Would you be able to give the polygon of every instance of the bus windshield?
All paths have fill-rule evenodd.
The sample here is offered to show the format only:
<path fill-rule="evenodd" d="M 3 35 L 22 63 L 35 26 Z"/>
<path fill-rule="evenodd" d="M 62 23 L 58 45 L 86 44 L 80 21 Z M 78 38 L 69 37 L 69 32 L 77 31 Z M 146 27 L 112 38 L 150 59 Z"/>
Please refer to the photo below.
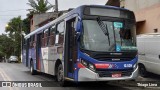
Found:
<path fill-rule="evenodd" d="M 104 25 L 101 25 L 101 23 L 96 20 L 83 20 L 83 35 L 81 37 L 81 48 L 85 49 L 86 50 L 96 51 L 105 52 L 125 51 L 132 50 L 136 50 L 136 39 L 134 38 L 135 32 L 135 25 L 133 24 L 128 24 L 126 29 L 123 22 L 113 21 L 104 21 L 103 19 L 102 23 Z M 107 30 L 107 36 L 104 30 Z M 102 29 L 105 28 L 107 29 Z"/>

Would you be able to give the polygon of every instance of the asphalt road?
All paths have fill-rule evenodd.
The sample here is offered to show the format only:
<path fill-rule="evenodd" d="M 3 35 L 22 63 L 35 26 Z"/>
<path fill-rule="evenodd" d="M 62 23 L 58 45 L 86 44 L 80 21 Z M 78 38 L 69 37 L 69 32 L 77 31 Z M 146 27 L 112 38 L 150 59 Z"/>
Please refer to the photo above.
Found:
<path fill-rule="evenodd" d="M 15 63 L 0 63 L 0 81 L 40 81 L 40 82 L 47 81 L 53 81 L 50 83 L 52 83 L 54 87 L 45 87 L 31 88 L 27 88 L 15 87 L 17 88 L 9 87 L 0 87 L 0 90 L 143 90 L 149 90 L 152 88 L 135 87 L 131 87 L 126 84 L 131 84 L 127 82 L 126 81 L 120 82 L 111 82 L 102 84 L 92 83 L 82 83 L 79 85 L 72 84 L 70 87 L 59 87 L 58 83 L 54 80 L 54 77 L 49 75 L 43 74 L 42 73 L 38 75 L 31 75 L 28 68 L 27 69 L 24 65 Z M 154 76 L 154 79 L 153 77 L 149 78 L 138 78 L 138 80 L 160 80 L 160 77 L 158 76 Z M 135 81 L 130 82 L 132 83 Z M 159 89 L 154 89 L 157 90 Z M 152 74 L 151 76 L 153 76 Z M 153 88 L 151 89 L 153 90 Z M 3 82 L 0 82 L 1 83 Z"/>

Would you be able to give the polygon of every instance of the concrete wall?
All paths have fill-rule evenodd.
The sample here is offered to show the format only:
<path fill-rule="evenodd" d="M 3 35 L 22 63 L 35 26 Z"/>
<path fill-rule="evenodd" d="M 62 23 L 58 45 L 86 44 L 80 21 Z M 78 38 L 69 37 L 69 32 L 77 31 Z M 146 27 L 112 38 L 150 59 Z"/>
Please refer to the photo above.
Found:
<path fill-rule="evenodd" d="M 150 33 L 154 33 L 154 29 L 158 29 L 158 33 L 160 33 L 160 0 L 120 0 L 120 7 L 123 7 L 130 10 L 134 11 L 136 18 L 137 26 L 136 24 L 137 30 L 137 34 Z M 109 3 L 114 3 L 116 2 L 112 0 L 108 0 L 111 2 Z"/>
<path fill-rule="evenodd" d="M 137 11 L 144 8 L 149 7 L 155 4 L 160 3 L 160 0 L 122 0 L 122 2 L 125 1 L 125 3 L 124 7 L 133 11 Z"/>
<path fill-rule="evenodd" d="M 160 3 L 158 4 L 156 4 L 147 8 L 145 8 L 135 12 L 137 24 L 139 25 L 138 29 L 139 29 L 140 34 L 145 33 L 154 33 L 154 29 L 158 29 L 159 34 L 160 32 Z"/>
<path fill-rule="evenodd" d="M 57 17 L 56 16 L 56 14 L 52 12 L 48 13 L 38 14 L 34 14 L 31 20 L 30 19 L 31 23 L 30 21 L 31 25 L 30 23 L 31 31 L 30 29 L 31 32 L 39 27 L 39 24 L 49 19 Z"/>

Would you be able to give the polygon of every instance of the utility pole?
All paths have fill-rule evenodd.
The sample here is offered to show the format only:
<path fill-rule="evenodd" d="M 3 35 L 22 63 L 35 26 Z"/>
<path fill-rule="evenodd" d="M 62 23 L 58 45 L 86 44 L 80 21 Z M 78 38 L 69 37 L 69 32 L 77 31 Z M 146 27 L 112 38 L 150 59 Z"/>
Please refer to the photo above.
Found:
<path fill-rule="evenodd" d="M 55 0 L 55 11 L 57 15 L 58 18 L 58 0 Z"/>
<path fill-rule="evenodd" d="M 21 19 L 20 27 L 20 31 L 21 41 L 21 55 L 20 53 L 21 62 L 22 64 L 22 57 L 23 53 L 22 52 L 23 51 L 22 48 L 23 50 L 22 45 L 23 45 L 22 42 L 23 38 L 22 40 L 22 31 L 23 21 Z"/>

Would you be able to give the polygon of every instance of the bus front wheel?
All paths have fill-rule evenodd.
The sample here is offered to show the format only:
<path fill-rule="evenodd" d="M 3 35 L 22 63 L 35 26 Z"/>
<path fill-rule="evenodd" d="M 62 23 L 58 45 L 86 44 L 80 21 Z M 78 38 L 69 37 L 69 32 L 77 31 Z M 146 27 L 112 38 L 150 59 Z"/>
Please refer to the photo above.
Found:
<path fill-rule="evenodd" d="M 57 69 L 57 80 L 60 86 L 66 86 L 66 81 L 64 79 L 64 75 L 63 71 L 64 73 L 62 64 L 60 64 Z"/>

